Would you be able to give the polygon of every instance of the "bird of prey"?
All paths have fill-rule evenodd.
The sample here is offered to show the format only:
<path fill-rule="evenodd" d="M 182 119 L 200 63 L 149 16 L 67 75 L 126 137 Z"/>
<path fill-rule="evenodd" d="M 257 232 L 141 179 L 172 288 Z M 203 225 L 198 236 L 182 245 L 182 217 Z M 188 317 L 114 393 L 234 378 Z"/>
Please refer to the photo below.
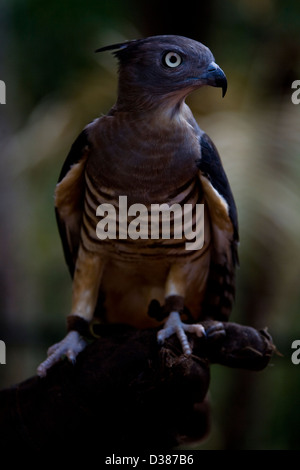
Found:
<path fill-rule="evenodd" d="M 86 338 L 92 330 L 95 309 L 102 323 L 122 323 L 138 328 L 158 328 L 157 340 L 162 343 L 175 332 L 179 340 L 184 354 L 192 354 L 187 332 L 193 332 L 200 336 L 219 331 L 231 312 L 235 290 L 235 268 L 237 264 L 238 226 L 235 202 L 216 147 L 206 133 L 200 129 L 185 101 L 188 94 L 201 87 L 208 85 L 222 88 L 224 97 L 227 87 L 226 76 L 207 47 L 197 41 L 177 35 L 160 35 L 100 48 L 99 52 L 111 50 L 118 60 L 119 66 L 118 97 L 115 104 L 108 113 L 88 124 L 74 142 L 62 168 L 55 194 L 55 208 L 66 261 L 73 279 L 72 306 L 67 320 L 68 332 L 63 340 L 49 348 L 47 359 L 38 367 L 38 374 L 43 377 L 49 368 L 64 356 L 73 361 L 86 344 Z M 155 237 L 124 237 L 124 223 L 120 214 L 120 198 L 126 196 L 128 206 L 141 205 L 149 209 L 154 203 L 192 207 L 192 227 L 196 224 L 195 208 L 202 204 L 204 208 L 204 243 L 196 249 L 186 249 L 187 236 L 163 238 L 161 228 Z M 116 213 L 115 236 L 97 237 L 97 226 L 100 220 L 97 210 L 100 205 L 103 210 L 111 206 Z M 213 331 L 207 332 L 201 323 L 205 319 L 215 320 Z M 129 217 L 127 224 L 134 219 Z"/>

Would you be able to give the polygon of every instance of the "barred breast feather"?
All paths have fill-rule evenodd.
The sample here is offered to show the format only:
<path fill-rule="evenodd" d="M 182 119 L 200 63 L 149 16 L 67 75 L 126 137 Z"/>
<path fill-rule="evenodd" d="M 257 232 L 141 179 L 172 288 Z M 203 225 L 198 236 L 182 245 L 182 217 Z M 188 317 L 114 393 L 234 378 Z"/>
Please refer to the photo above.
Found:
<path fill-rule="evenodd" d="M 131 121 L 130 116 L 122 113 L 115 117 L 113 112 L 91 123 L 73 145 L 77 159 L 66 174 L 62 173 L 56 192 L 57 212 L 66 258 L 72 274 L 79 244 L 88 252 L 105 259 L 106 263 L 99 294 L 103 318 L 110 322 L 123 322 L 139 327 L 151 326 L 157 323 L 148 316 L 148 305 L 154 298 L 163 304 L 165 283 L 171 265 L 175 263 L 181 265 L 186 284 L 185 304 L 194 319 L 198 320 L 213 313 L 213 318 L 225 319 L 231 309 L 234 296 L 234 277 L 236 245 L 236 224 L 234 218 L 234 201 L 229 198 L 227 178 L 220 171 L 219 157 L 206 135 L 198 128 L 188 112 L 177 127 L 160 129 L 159 123 L 141 121 L 136 117 Z M 204 204 L 204 244 L 199 250 L 186 250 L 187 239 L 184 235 L 180 238 L 174 238 L 174 213 L 170 215 L 170 238 L 163 238 L 160 225 L 158 237 L 151 237 L 151 222 L 150 217 L 140 225 L 140 236 L 135 239 L 124 237 L 124 225 L 120 223 L 120 197 L 128 196 L 128 207 L 134 204 L 143 204 L 149 213 L 153 204 L 183 205 L 190 204 L 193 210 L 192 231 L 196 228 L 196 205 Z M 115 210 L 115 237 L 100 240 L 97 234 L 97 225 L 101 219 L 97 214 L 97 207 L 110 204 Z M 128 216 L 126 230 L 134 217 Z M 69 203 L 68 192 L 74 197 Z M 78 159 L 78 145 L 82 150 Z M 220 177 L 220 184 L 216 176 Z"/>

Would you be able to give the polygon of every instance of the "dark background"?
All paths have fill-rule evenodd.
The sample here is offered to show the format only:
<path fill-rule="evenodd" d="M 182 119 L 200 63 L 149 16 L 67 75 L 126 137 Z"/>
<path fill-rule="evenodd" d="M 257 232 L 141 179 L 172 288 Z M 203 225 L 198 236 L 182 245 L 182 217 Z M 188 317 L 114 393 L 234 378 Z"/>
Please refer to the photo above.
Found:
<path fill-rule="evenodd" d="M 0 169 L 0 339 L 6 342 L 7 365 L 0 365 L 0 388 L 10 386 L 35 374 L 36 367 L 45 357 L 47 347 L 64 336 L 66 315 L 70 308 L 71 282 L 64 261 L 53 210 L 53 193 L 60 169 L 73 140 L 87 123 L 109 110 L 116 97 L 116 62 L 110 53 L 94 54 L 96 48 L 112 43 L 157 34 L 180 34 L 203 42 L 210 48 L 227 76 L 229 85 L 226 97 L 222 101 L 220 91 L 209 87 L 196 92 L 187 99 L 200 125 L 212 138 L 219 150 L 234 193 L 239 213 L 241 244 L 236 303 L 231 320 L 260 328 L 267 326 L 282 356 L 274 357 L 270 366 L 262 372 L 253 373 L 213 366 L 210 392 L 213 414 L 212 433 L 201 449 L 300 449 L 299 438 L 300 407 L 299 403 L 300 367 L 291 363 L 291 343 L 300 337 L 300 285 L 300 107 L 291 103 L 291 83 L 300 78 L 300 3 L 288 0 L 219 0 L 191 2 L 138 1 L 18 0 L 0 0 L 0 79 L 6 82 L 7 104 L 0 106 L 0 138 L 1 146 Z"/>

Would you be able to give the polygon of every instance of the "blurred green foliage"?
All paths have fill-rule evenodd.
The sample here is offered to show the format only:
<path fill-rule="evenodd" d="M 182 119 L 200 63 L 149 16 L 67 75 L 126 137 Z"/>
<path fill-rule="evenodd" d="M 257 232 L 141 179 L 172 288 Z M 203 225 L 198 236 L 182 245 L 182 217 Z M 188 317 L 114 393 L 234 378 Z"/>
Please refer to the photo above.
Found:
<path fill-rule="evenodd" d="M 240 224 L 240 268 L 238 272 L 237 301 L 231 320 L 259 328 L 268 327 L 282 356 L 275 356 L 267 370 L 257 373 L 231 370 L 218 366 L 212 366 L 211 398 L 213 414 L 212 433 L 202 447 L 209 449 L 299 449 L 298 431 L 300 419 L 299 403 L 300 369 L 290 361 L 292 340 L 300 338 L 300 285 L 300 108 L 291 103 L 291 82 L 300 78 L 300 3 L 289 0 L 221 0 L 186 2 L 178 8 L 170 7 L 170 3 L 155 0 L 151 2 L 86 0 L 53 0 L 47 3 L 40 0 L 0 0 L 0 78 L 6 82 L 8 104 L 0 106 L 0 131 L 1 147 L 0 170 L 0 215 L 1 219 L 0 268 L 0 337 L 7 345 L 7 365 L 0 365 L 0 387 L 9 386 L 35 374 L 36 365 L 45 357 L 47 347 L 65 334 L 65 318 L 70 306 L 71 283 L 64 261 L 53 210 L 53 193 L 60 169 L 73 140 L 88 122 L 109 110 L 117 95 L 116 62 L 109 53 L 94 55 L 94 50 L 109 43 L 155 34 L 181 34 L 202 41 L 212 49 L 217 61 L 227 74 L 229 89 L 225 99 L 214 89 L 203 89 L 189 97 L 188 101 L 200 125 L 213 139 L 219 150 L 237 202 Z"/>

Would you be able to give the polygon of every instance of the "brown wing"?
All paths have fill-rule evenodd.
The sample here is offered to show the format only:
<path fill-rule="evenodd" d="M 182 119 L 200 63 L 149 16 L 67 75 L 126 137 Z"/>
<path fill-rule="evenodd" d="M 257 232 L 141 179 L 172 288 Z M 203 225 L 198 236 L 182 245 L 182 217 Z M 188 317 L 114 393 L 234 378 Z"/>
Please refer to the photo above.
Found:
<path fill-rule="evenodd" d="M 85 188 L 84 174 L 85 166 L 90 150 L 86 129 L 78 137 L 73 144 L 62 168 L 56 188 L 55 193 L 55 209 L 58 227 L 63 247 L 66 262 L 69 268 L 72 277 L 73 277 L 75 266 L 80 240 L 80 233 L 84 200 L 84 186 Z"/>
<path fill-rule="evenodd" d="M 212 233 L 213 242 L 211 262 L 205 299 L 203 307 L 205 315 L 216 320 L 226 320 L 231 312 L 235 294 L 235 270 L 238 263 L 238 256 L 237 249 L 239 237 L 238 234 L 238 224 L 236 207 L 229 183 L 221 162 L 219 155 L 213 143 L 207 135 L 203 134 L 200 138 L 201 154 L 201 158 L 197 163 L 199 170 L 199 176 L 202 186 L 206 205 L 209 211 Z"/>

